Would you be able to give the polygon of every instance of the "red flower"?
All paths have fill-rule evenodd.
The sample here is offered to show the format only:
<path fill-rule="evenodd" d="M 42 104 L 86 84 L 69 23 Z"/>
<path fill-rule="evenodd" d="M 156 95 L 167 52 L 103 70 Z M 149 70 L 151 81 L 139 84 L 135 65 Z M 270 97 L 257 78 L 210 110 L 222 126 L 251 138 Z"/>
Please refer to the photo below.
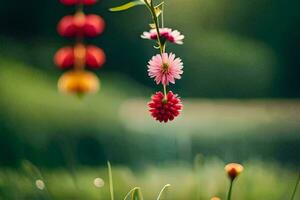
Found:
<path fill-rule="evenodd" d="M 181 99 L 176 96 L 178 95 L 174 95 L 172 91 L 169 91 L 165 99 L 164 96 L 162 92 L 156 92 L 156 94 L 152 95 L 151 99 L 152 101 L 148 103 L 150 114 L 151 112 L 152 117 L 161 122 L 166 122 L 171 121 L 180 114 L 180 112 L 182 109 L 182 104 L 180 100 Z"/>

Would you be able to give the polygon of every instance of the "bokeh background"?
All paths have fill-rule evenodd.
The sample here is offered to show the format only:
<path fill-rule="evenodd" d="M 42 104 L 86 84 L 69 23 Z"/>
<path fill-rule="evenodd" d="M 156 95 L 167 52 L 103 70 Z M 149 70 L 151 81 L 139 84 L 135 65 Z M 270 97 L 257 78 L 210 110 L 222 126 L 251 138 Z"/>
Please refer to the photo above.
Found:
<path fill-rule="evenodd" d="M 62 72 L 53 65 L 53 54 L 63 45 L 72 44 L 73 40 L 59 37 L 56 31 L 57 22 L 63 16 L 74 12 L 74 7 L 65 7 L 56 0 L 0 1 L 0 187 L 0 199 L 45 199 L 49 197 L 32 186 L 31 179 L 24 170 L 24 160 L 28 160 L 40 169 L 49 187 L 49 195 L 54 199 L 105 199 L 108 194 L 107 184 L 100 190 L 92 186 L 93 177 L 100 176 L 107 182 L 106 163 L 109 159 L 115 168 L 116 196 L 122 198 L 131 187 L 142 186 L 146 197 L 153 198 L 164 184 L 169 183 L 173 185 L 170 199 L 207 199 L 215 194 L 225 196 L 227 183 L 223 171 L 223 164 L 230 162 L 241 162 L 246 166 L 245 174 L 240 181 L 240 190 L 235 193 L 236 199 L 287 199 L 292 189 L 300 162 L 300 67 L 300 27 L 299 1 L 295 0 L 165 0 L 165 25 L 181 31 L 186 37 L 184 46 L 168 45 L 167 50 L 183 58 L 185 71 L 182 79 L 170 88 L 182 97 L 185 109 L 180 117 L 169 124 L 160 124 L 151 119 L 145 106 L 151 94 L 161 89 L 147 76 L 146 64 L 154 53 L 153 43 L 140 39 L 140 34 L 147 29 L 151 18 L 143 6 L 119 13 L 111 13 L 107 9 L 127 2 L 127 0 L 102 0 L 94 6 L 85 8 L 85 12 L 100 14 L 107 22 L 106 32 L 99 37 L 85 41 L 97 45 L 104 49 L 107 55 L 107 61 L 104 67 L 96 72 L 101 79 L 102 87 L 99 93 L 82 99 L 61 94 L 57 91 L 57 81 Z"/>

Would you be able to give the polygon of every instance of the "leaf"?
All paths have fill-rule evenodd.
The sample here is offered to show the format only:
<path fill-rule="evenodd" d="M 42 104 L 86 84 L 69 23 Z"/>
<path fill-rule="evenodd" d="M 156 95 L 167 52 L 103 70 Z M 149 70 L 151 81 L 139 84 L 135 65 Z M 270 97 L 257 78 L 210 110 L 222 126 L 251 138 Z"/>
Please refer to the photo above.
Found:
<path fill-rule="evenodd" d="M 149 25 L 151 29 L 155 29 L 156 27 L 154 23 L 150 23 Z"/>
<path fill-rule="evenodd" d="M 23 160 L 22 162 L 22 166 L 25 171 L 29 177 L 35 180 L 36 179 L 43 179 L 43 178 L 39 169 L 33 164 L 29 161 L 27 160 Z"/>
<path fill-rule="evenodd" d="M 163 11 L 164 1 L 162 2 L 156 6 L 154 8 L 156 15 L 158 18 L 162 13 Z"/>
<path fill-rule="evenodd" d="M 162 9 L 158 7 L 155 7 L 155 13 L 158 18 L 161 14 L 162 12 Z"/>
<path fill-rule="evenodd" d="M 133 7 L 140 5 L 145 5 L 145 2 L 142 0 L 134 0 L 136 1 L 132 1 L 123 5 L 115 7 L 109 9 L 110 11 L 115 12 L 127 10 Z"/>

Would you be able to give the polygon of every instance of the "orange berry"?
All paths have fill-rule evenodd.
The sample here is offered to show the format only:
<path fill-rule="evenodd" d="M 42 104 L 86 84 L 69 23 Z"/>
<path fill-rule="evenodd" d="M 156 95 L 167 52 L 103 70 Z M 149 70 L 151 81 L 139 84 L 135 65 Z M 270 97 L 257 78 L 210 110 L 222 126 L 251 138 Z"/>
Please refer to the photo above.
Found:
<path fill-rule="evenodd" d="M 60 91 L 64 93 L 79 94 L 96 93 L 99 89 L 99 80 L 96 75 L 90 72 L 78 70 L 74 71 L 74 70 L 65 73 L 61 76 L 58 82 L 58 86 L 59 90 Z"/>

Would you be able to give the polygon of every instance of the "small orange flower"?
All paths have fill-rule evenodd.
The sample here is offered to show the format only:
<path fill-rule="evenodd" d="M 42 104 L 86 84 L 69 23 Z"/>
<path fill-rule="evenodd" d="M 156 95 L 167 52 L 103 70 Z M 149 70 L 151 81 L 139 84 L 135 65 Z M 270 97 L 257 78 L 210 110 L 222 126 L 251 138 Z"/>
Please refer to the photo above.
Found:
<path fill-rule="evenodd" d="M 60 78 L 58 82 L 58 87 L 61 92 L 66 93 L 75 93 L 81 95 L 79 94 L 95 93 L 98 91 L 99 87 L 99 80 L 96 75 L 90 72 L 79 70 L 73 70 L 63 74 Z"/>
<path fill-rule="evenodd" d="M 218 197 L 212 197 L 211 200 L 222 200 Z"/>
<path fill-rule="evenodd" d="M 241 164 L 235 163 L 230 163 L 225 166 L 225 170 L 227 174 L 231 179 L 232 180 L 233 180 L 242 172 L 244 168 Z"/>

